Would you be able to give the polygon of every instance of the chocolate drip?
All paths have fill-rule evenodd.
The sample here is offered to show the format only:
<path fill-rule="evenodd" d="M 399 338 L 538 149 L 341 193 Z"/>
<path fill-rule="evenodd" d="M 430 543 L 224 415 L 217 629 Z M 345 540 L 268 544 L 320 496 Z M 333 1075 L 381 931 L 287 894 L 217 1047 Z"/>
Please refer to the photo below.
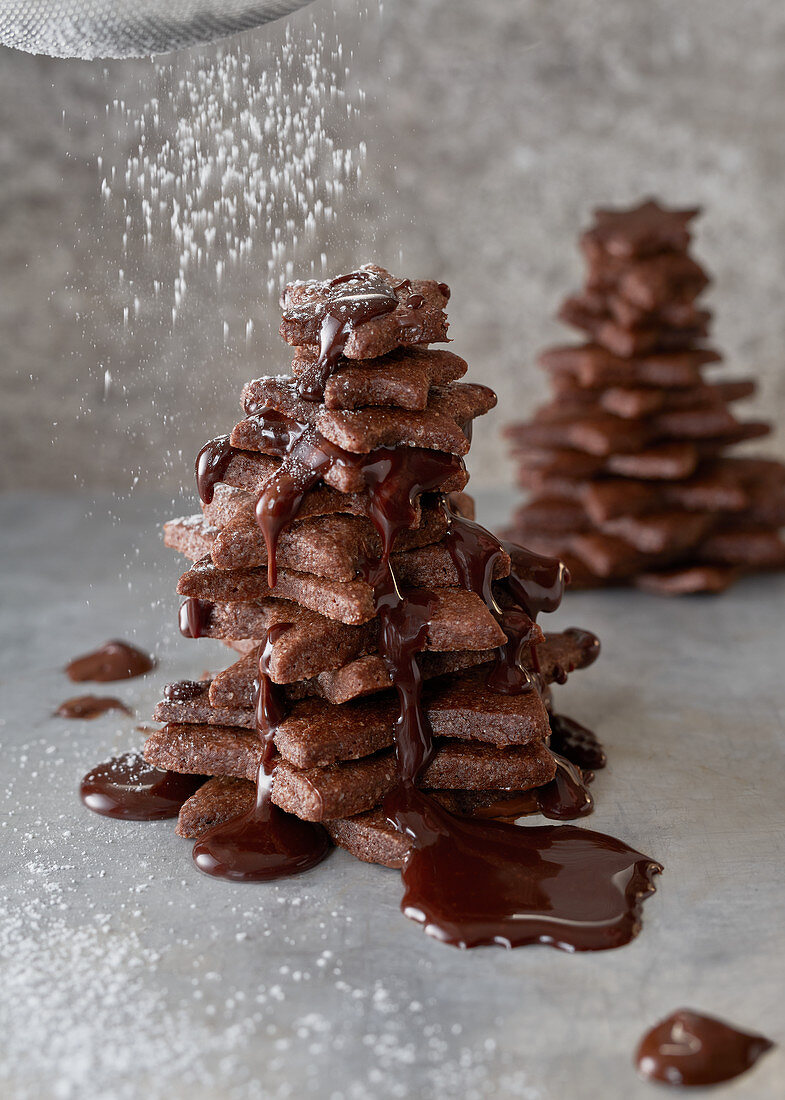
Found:
<path fill-rule="evenodd" d="M 214 608 L 214 604 L 195 597 L 187 597 L 179 609 L 179 627 L 181 634 L 185 637 L 195 639 L 201 638 L 209 627 Z"/>
<path fill-rule="evenodd" d="M 198 494 L 202 503 L 209 504 L 213 501 L 215 484 L 222 481 L 228 467 L 237 450 L 230 443 L 230 435 L 222 435 L 206 443 L 199 452 L 196 459 L 195 468 Z"/>
<path fill-rule="evenodd" d="M 606 766 L 607 759 L 604 749 L 593 731 L 566 716 L 549 713 L 551 731 L 550 746 L 553 752 L 564 757 L 579 768 L 597 770 Z"/>
<path fill-rule="evenodd" d="M 248 418 L 255 423 L 258 436 L 263 442 L 269 453 L 282 455 L 288 452 L 303 433 L 309 426 L 307 422 L 299 421 L 275 410 L 264 406 L 260 406 L 255 402 L 250 400 L 245 403 L 245 411 L 249 414 Z"/>
<path fill-rule="evenodd" d="M 261 492 L 256 505 L 256 519 L 264 537 L 268 555 L 268 584 L 274 588 L 277 579 L 276 548 L 281 531 L 297 517 L 304 495 L 337 463 L 361 470 L 371 493 L 371 517 L 383 541 L 383 563 L 388 559 L 396 533 L 411 525 L 415 517 L 415 501 L 420 494 L 439 487 L 451 476 L 463 468 L 462 460 L 456 456 L 421 448 L 379 448 L 367 454 L 355 454 L 334 446 L 313 428 L 308 428 L 282 447 L 283 462 Z"/>
<path fill-rule="evenodd" d="M 176 817 L 182 805 L 205 781 L 205 777 L 164 771 L 146 763 L 138 754 L 128 753 L 95 767 L 80 782 L 80 795 L 83 803 L 92 811 L 105 816 L 129 820 L 150 821 Z"/>
<path fill-rule="evenodd" d="M 406 302 L 407 309 L 419 309 L 424 305 L 425 299 L 422 294 L 416 293 L 409 296 Z"/>
<path fill-rule="evenodd" d="M 322 400 L 326 381 L 335 370 L 354 327 L 394 310 L 398 304 L 397 290 L 375 273 L 360 270 L 338 277 L 329 283 L 330 293 L 321 315 L 319 356 L 312 367 L 302 377 L 298 386 L 298 392 L 303 399 L 315 402 Z"/>
<path fill-rule="evenodd" d="M 194 846 L 193 857 L 198 868 L 206 874 L 236 881 L 267 881 L 297 874 L 309 869 L 324 860 L 332 845 L 327 832 L 319 825 L 304 821 L 279 809 L 271 800 L 272 779 L 275 766 L 273 738 L 286 713 L 283 691 L 270 679 L 267 669 L 272 647 L 279 635 L 289 628 L 290 624 L 277 624 L 269 629 L 259 653 L 259 675 L 255 704 L 256 728 L 262 742 L 262 752 L 256 778 L 256 800 L 251 810 L 237 818 L 209 830 Z"/>
<path fill-rule="evenodd" d="M 395 733 L 398 773 L 404 783 L 416 783 L 433 755 L 433 737 L 429 722 L 422 705 L 422 683 L 421 672 L 415 656 L 425 649 L 428 626 L 437 604 L 436 596 L 426 589 L 407 591 L 404 598 L 398 589 L 391 567 L 387 565 L 387 581 L 378 583 L 376 589 L 376 601 L 379 618 L 379 651 L 383 656 L 397 692 L 400 706 Z"/>
<path fill-rule="evenodd" d="M 463 461 L 457 456 L 433 450 L 404 447 L 400 448 L 380 448 L 364 456 L 357 456 L 371 495 L 370 517 L 380 536 L 383 550 L 380 562 L 382 568 L 386 567 L 397 535 L 411 526 L 415 520 L 417 499 L 424 493 L 440 488 L 448 479 L 463 469 Z"/>
<path fill-rule="evenodd" d="M 277 579 L 276 551 L 280 532 L 295 519 L 299 511 L 305 493 L 316 484 L 328 469 L 333 460 L 330 444 L 313 429 L 307 429 L 286 447 L 283 463 L 267 482 L 257 501 L 255 513 L 257 523 L 264 537 L 268 555 L 268 583 L 271 588 L 275 586 Z"/>
<path fill-rule="evenodd" d="M 638 1071 L 645 1078 L 678 1087 L 706 1086 L 720 1083 L 736 1077 L 750 1069 L 760 1057 L 774 1046 L 770 1040 L 759 1034 L 743 1032 L 715 1018 L 681 1008 L 659 1023 L 644 1036 L 637 1050 L 635 1060 Z"/>
<path fill-rule="evenodd" d="M 494 595 L 494 571 L 497 562 L 505 552 L 513 549 L 477 523 L 459 515 L 445 497 L 443 505 L 449 526 L 445 542 L 462 586 L 480 596 L 507 636 L 507 643 L 498 648 L 496 661 L 488 676 L 487 683 L 491 690 L 501 694 L 520 694 L 533 688 L 534 682 L 522 659 L 523 648 L 529 644 L 536 630 L 535 617 L 528 609 L 530 605 L 539 608 L 540 585 L 533 581 L 535 587 L 523 610 L 515 605 L 519 598 L 518 588 L 527 596 L 529 579 L 525 574 L 513 577 L 514 588 L 508 582 L 510 578 L 496 582 L 514 605 L 503 609 Z"/>
<path fill-rule="evenodd" d="M 77 682 L 91 681 L 96 682 L 109 682 L 137 677 L 145 674 L 155 667 L 155 662 L 148 654 L 124 641 L 113 640 L 107 642 L 96 650 L 73 660 L 66 666 L 65 671 L 71 680 Z"/>
<path fill-rule="evenodd" d="M 529 644 L 539 687 L 543 691 L 535 645 L 530 643 L 538 615 L 543 612 L 549 613 L 559 608 L 569 576 L 562 563 L 555 559 L 536 554 L 505 540 L 501 544 L 511 559 L 511 573 L 497 582 L 497 591 L 504 602 L 513 605 L 504 609 L 500 623 L 508 638 L 507 644 L 499 649 L 496 662 L 488 677 L 488 688 L 502 694 L 515 694 L 530 688 L 532 684 L 531 675 L 523 664 L 522 655 L 525 646 Z"/>
<path fill-rule="evenodd" d="M 566 585 L 569 581 L 569 573 L 558 559 L 537 554 L 511 542 L 503 541 L 502 545 L 511 558 L 512 564 L 510 575 L 499 582 L 500 586 L 535 622 L 540 613 L 551 613 L 560 607 Z"/>
<path fill-rule="evenodd" d="M 479 595 L 498 618 L 502 613 L 493 593 L 494 570 L 505 550 L 498 538 L 477 523 L 465 518 L 457 513 L 446 497 L 443 506 L 448 522 L 445 544 L 454 564 L 461 586 Z"/>
<path fill-rule="evenodd" d="M 189 702 L 201 696 L 209 685 L 209 680 L 202 680 L 200 681 L 181 681 L 165 685 L 163 692 L 164 698 L 169 701 L 176 702 Z"/>
<path fill-rule="evenodd" d="M 569 821 L 593 813 L 594 802 L 587 785 L 594 779 L 593 772 L 583 772 L 568 760 L 554 753 L 557 768 L 555 778 L 550 782 L 540 787 L 518 793 L 508 798 L 503 798 L 494 803 L 475 812 L 473 816 L 492 819 L 511 819 L 540 812 L 547 819 Z"/>
<path fill-rule="evenodd" d="M 594 806 L 593 798 L 587 787 L 594 777 L 592 772 L 584 772 L 563 756 L 554 753 L 557 767 L 556 775 L 550 783 L 535 789 L 536 795 L 537 810 L 547 818 L 557 820 L 570 820 L 592 814 Z"/>
<path fill-rule="evenodd" d="M 111 710 L 117 710 L 129 715 L 133 712 L 120 700 L 114 697 L 102 697 L 89 694 L 68 699 L 61 704 L 55 712 L 55 716 L 73 719 L 93 719 Z"/>
<path fill-rule="evenodd" d="M 523 663 L 522 654 L 525 647 L 530 644 L 537 625 L 526 613 L 516 608 L 509 608 L 499 615 L 499 622 L 507 637 L 507 642 L 497 649 L 496 661 L 488 674 L 486 682 L 489 689 L 499 694 L 516 695 L 531 690 L 536 685 L 532 675 Z M 534 652 L 535 646 L 531 644 L 531 651 Z"/>

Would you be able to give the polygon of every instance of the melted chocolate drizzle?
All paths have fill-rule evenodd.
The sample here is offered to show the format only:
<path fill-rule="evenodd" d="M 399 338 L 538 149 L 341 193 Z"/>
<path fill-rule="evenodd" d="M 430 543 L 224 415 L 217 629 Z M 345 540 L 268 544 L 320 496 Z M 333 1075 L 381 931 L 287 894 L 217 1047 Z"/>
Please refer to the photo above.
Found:
<path fill-rule="evenodd" d="M 84 776 L 80 785 L 80 796 L 84 804 L 92 811 L 105 816 L 127 820 L 150 821 L 176 817 L 182 805 L 205 782 L 205 777 L 165 771 L 146 763 L 138 754 L 128 753 L 97 766 Z"/>
<path fill-rule="evenodd" d="M 587 785 L 594 779 L 592 771 L 585 772 L 563 757 L 554 753 L 556 764 L 556 775 L 552 781 L 540 787 L 518 793 L 508 798 L 502 798 L 490 805 L 475 811 L 474 816 L 493 819 L 502 818 L 512 819 L 538 812 L 548 819 L 570 821 L 593 813 L 594 802 Z"/>
<path fill-rule="evenodd" d="M 283 455 L 287 453 L 309 426 L 308 422 L 299 421 L 267 406 L 259 405 L 254 401 L 247 401 L 245 407 L 249 420 L 254 422 L 258 436 L 264 444 L 266 453 Z"/>
<path fill-rule="evenodd" d="M 523 662 L 522 653 L 526 646 L 530 646 L 533 652 L 532 636 L 536 625 L 525 612 L 515 609 L 508 609 L 500 619 L 508 641 L 498 649 L 495 662 L 488 674 L 486 682 L 489 689 L 499 694 L 516 695 L 531 690 L 536 686 L 531 674 Z"/>
<path fill-rule="evenodd" d="M 155 662 L 148 654 L 124 641 L 113 640 L 107 642 L 96 650 L 73 660 L 67 665 L 65 671 L 71 680 L 77 682 L 91 681 L 96 682 L 109 682 L 133 678 L 147 673 L 155 667 Z"/>
<path fill-rule="evenodd" d="M 268 585 L 275 588 L 277 578 L 276 551 L 280 532 L 296 518 L 305 493 L 320 480 L 331 464 L 332 458 L 327 441 L 312 428 L 306 430 L 283 449 L 284 459 L 277 471 L 269 478 L 258 498 L 255 510 L 256 521 L 264 537 L 268 555 Z"/>
<path fill-rule="evenodd" d="M 210 625 L 214 606 L 211 602 L 202 600 L 196 597 L 187 597 L 180 608 L 179 617 L 179 628 L 182 635 L 187 638 L 196 639 L 202 638 Z"/>
<path fill-rule="evenodd" d="M 398 304 L 397 290 L 403 289 L 403 284 L 394 287 L 374 272 L 360 270 L 337 277 L 328 284 L 328 295 L 321 314 L 319 356 L 311 368 L 302 376 L 298 385 L 298 392 L 303 399 L 316 402 L 322 399 L 326 382 L 335 370 L 354 327 L 394 310 Z"/>
<path fill-rule="evenodd" d="M 533 653 L 532 637 L 537 634 L 536 617 L 542 611 L 553 611 L 560 605 L 565 583 L 565 570 L 557 560 L 535 555 L 510 543 L 503 542 L 480 525 L 458 514 L 446 497 L 443 504 L 448 521 L 446 544 L 462 586 L 480 596 L 505 633 L 508 641 L 498 649 L 496 661 L 488 676 L 487 682 L 490 690 L 503 694 L 519 694 L 535 687 L 534 681 L 523 661 L 523 649 L 530 645 Z M 508 577 L 494 581 L 494 572 L 497 562 L 506 551 L 511 560 L 511 571 Z M 493 584 L 508 606 L 503 606 L 497 601 Z"/>
<path fill-rule="evenodd" d="M 502 588 L 508 592 L 510 597 L 535 620 L 542 613 L 552 613 L 560 606 L 566 586 L 569 582 L 569 574 L 564 565 L 557 559 L 537 554 L 511 542 L 504 541 L 503 545 L 512 560 L 512 568 L 509 576 L 500 582 Z"/>
<path fill-rule="evenodd" d="M 405 783 L 416 783 L 433 755 L 433 734 L 422 703 L 422 678 L 416 655 L 425 649 L 429 623 L 438 602 L 435 594 L 426 589 L 407 591 L 404 598 L 399 591 L 392 569 L 388 564 L 385 577 L 376 581 L 375 597 L 379 623 L 379 651 L 383 656 L 398 695 L 400 709 L 395 731 L 398 771 Z"/>
<path fill-rule="evenodd" d="M 286 713 L 283 692 L 270 678 L 267 670 L 272 647 L 278 636 L 289 628 L 290 624 L 277 624 L 269 629 L 259 653 L 259 674 L 255 705 L 255 725 L 262 743 L 262 752 L 256 776 L 256 800 L 250 811 L 210 830 L 197 841 L 193 850 L 193 859 L 199 869 L 212 876 L 246 882 L 268 881 L 301 873 L 321 862 L 331 850 L 331 840 L 323 827 L 284 812 L 271 801 L 272 779 L 275 767 L 273 738 Z"/>
<path fill-rule="evenodd" d="M 215 484 L 222 481 L 229 465 L 237 450 L 230 443 L 230 435 L 222 435 L 206 443 L 199 452 L 196 459 L 195 468 L 198 494 L 202 503 L 209 504 L 213 501 Z"/>
<path fill-rule="evenodd" d="M 255 511 L 256 520 L 264 537 L 268 555 L 268 585 L 275 588 L 277 577 L 276 551 L 280 532 L 296 518 L 306 492 L 317 484 L 335 464 L 361 470 L 371 495 L 371 517 L 383 541 L 382 564 L 388 560 L 396 533 L 414 523 L 415 501 L 420 494 L 439 487 L 452 475 L 463 469 L 462 460 L 457 456 L 420 448 L 378 448 L 367 454 L 355 454 L 336 447 L 312 427 L 303 426 L 303 430 L 280 443 L 281 465 L 265 485 L 258 498 Z"/>
<path fill-rule="evenodd" d="M 209 687 L 209 680 L 203 680 L 199 681 L 182 681 L 166 684 L 163 690 L 163 695 L 166 700 L 173 702 L 189 702 L 203 695 L 206 687 Z"/>
<path fill-rule="evenodd" d="M 397 535 L 413 525 L 416 515 L 416 503 L 421 494 L 440 488 L 449 478 L 463 470 L 463 462 L 458 456 L 428 449 L 403 447 L 399 448 L 380 448 L 363 456 L 355 456 L 357 466 L 361 468 L 371 496 L 370 517 L 379 534 L 382 544 L 382 554 L 378 564 L 380 574 L 386 572 Z"/>
<path fill-rule="evenodd" d="M 89 694 L 68 699 L 61 704 L 55 712 L 55 716 L 73 719 L 93 719 L 100 716 L 109 711 L 114 710 L 120 711 L 128 715 L 132 714 L 131 710 L 120 700 L 114 697 L 102 697 Z"/>
<path fill-rule="evenodd" d="M 680 1009 L 661 1021 L 644 1036 L 637 1050 L 635 1060 L 638 1071 L 645 1078 L 678 1087 L 708 1086 L 730 1080 L 749 1070 L 774 1044 L 762 1035 L 744 1032 L 718 1019 L 685 1009 Z"/>

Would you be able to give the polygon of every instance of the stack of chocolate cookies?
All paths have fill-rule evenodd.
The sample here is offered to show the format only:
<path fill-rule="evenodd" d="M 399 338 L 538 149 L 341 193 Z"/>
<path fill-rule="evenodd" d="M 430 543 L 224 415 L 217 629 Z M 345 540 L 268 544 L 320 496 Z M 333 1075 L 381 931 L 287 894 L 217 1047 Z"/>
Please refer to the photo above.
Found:
<path fill-rule="evenodd" d="M 165 725 L 145 742 L 145 759 L 160 768 L 210 777 L 182 807 L 176 831 L 205 843 L 226 823 L 253 812 L 263 789 L 276 810 L 324 828 L 334 842 L 362 859 L 401 867 L 411 839 L 382 804 L 405 775 L 451 811 L 507 819 L 540 809 L 557 819 L 581 816 L 592 808 L 580 768 L 604 763 L 591 733 L 566 719 L 551 718 L 550 684 L 593 662 L 599 649 L 595 636 L 578 628 L 545 635 L 535 619 L 558 605 L 564 584 L 562 565 L 498 540 L 474 522 L 463 457 L 469 452 L 472 421 L 497 403 L 491 389 L 460 381 L 468 366 L 459 356 L 427 345 L 446 340 L 448 288 L 442 283 L 398 279 L 371 265 L 330 282 L 293 283 L 284 293 L 281 335 L 294 348 L 293 375 L 260 377 L 243 388 L 244 416 L 228 435 L 208 442 L 196 460 L 201 513 L 166 523 L 165 542 L 194 562 L 180 578 L 181 628 L 185 636 L 218 638 L 234 651 L 234 663 L 210 679 L 169 684 L 155 714 Z M 556 747 L 579 766 L 554 754 Z"/>
<path fill-rule="evenodd" d="M 669 210 L 649 200 L 630 210 L 599 210 L 580 243 L 587 267 L 585 289 L 564 301 L 559 317 L 585 334 L 589 342 L 547 349 L 538 360 L 549 376 L 553 399 L 538 410 L 531 421 L 508 427 L 520 485 L 532 494 L 515 515 L 510 536 L 542 553 L 557 555 L 568 566 L 574 586 L 629 584 L 663 594 L 721 591 L 745 571 L 785 567 L 785 545 L 778 531 L 785 523 L 785 465 L 765 458 L 728 456 L 729 447 L 770 433 L 768 423 L 740 421 L 732 410 L 733 403 L 754 393 L 754 380 L 706 378 L 721 356 L 704 344 L 711 315 L 696 302 L 710 279 L 689 253 L 690 225 L 698 210 Z"/>

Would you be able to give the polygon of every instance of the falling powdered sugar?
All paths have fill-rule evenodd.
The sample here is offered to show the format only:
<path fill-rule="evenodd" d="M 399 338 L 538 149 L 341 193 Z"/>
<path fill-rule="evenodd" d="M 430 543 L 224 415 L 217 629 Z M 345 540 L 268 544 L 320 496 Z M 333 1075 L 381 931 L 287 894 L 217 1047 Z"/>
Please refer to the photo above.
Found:
<path fill-rule="evenodd" d="M 363 91 L 348 92 L 348 53 L 333 26 L 324 18 L 304 37 L 286 25 L 279 42 L 266 43 L 252 54 L 243 45 L 224 47 L 202 61 L 156 62 L 154 69 L 157 91 L 138 112 L 119 99 L 113 105 L 138 139 L 124 166 L 101 164 L 104 174 L 101 186 L 105 199 L 122 211 L 124 264 L 120 276 L 127 290 L 123 316 L 127 325 L 143 308 L 134 274 L 135 250 L 140 243 L 159 250 L 166 241 L 169 263 L 154 281 L 153 293 L 171 306 L 171 319 L 176 322 L 196 269 L 210 277 L 217 289 L 239 268 L 256 277 L 256 298 L 263 286 L 274 297 L 295 271 L 323 272 L 326 243 L 347 189 L 357 191 L 366 154 L 365 143 L 352 134 L 351 122 L 363 111 Z M 254 317 L 245 317 L 245 334 L 251 337 Z"/>

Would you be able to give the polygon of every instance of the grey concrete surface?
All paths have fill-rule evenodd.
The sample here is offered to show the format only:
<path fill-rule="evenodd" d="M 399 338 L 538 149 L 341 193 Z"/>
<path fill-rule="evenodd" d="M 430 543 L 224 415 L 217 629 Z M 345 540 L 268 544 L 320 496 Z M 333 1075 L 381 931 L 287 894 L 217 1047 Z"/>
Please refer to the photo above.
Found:
<path fill-rule="evenodd" d="M 594 203 L 627 202 L 652 192 L 669 201 L 705 204 L 697 250 L 717 276 L 709 298 L 717 311 L 716 335 L 734 370 L 752 370 L 762 378 L 754 409 L 781 420 L 785 412 L 784 338 L 785 220 L 782 187 L 785 165 L 785 12 L 778 0 L 662 0 L 631 4 L 622 0 L 385 0 L 381 14 L 373 0 L 318 0 L 289 24 L 296 50 L 315 26 L 344 42 L 350 94 L 366 93 L 365 109 L 349 126 L 333 122 L 350 148 L 368 143 L 361 184 L 338 204 L 338 219 L 299 251 L 299 261 L 325 251 L 334 270 L 370 257 L 450 282 L 453 345 L 500 394 L 503 421 L 523 415 L 543 394 L 543 381 L 532 365 L 536 349 L 566 334 L 550 317 L 580 273 L 573 240 Z M 98 158 L 121 171 L 139 139 L 128 122 L 167 81 L 150 62 L 87 64 L 37 59 L 7 51 L 0 54 L 1 479 L 4 487 L 128 486 L 135 477 L 173 487 L 180 482 L 179 450 L 187 457 L 233 415 L 243 379 L 288 364 L 274 332 L 275 306 L 264 286 L 270 242 L 261 240 L 233 281 L 223 287 L 194 271 L 187 305 L 175 330 L 157 315 L 152 283 L 171 261 L 165 240 L 132 253 L 141 314 L 124 329 L 120 319 L 130 293 L 117 276 L 125 261 L 119 213 L 101 198 Z M 511 476 L 497 433 L 480 433 L 471 462 L 478 482 L 497 485 Z M 285 28 L 278 26 L 225 47 L 250 53 L 257 72 L 280 56 Z M 251 315 L 257 320 L 253 341 L 223 338 L 223 325 Z M 174 78 L 215 54 L 197 52 L 174 58 Z M 107 104 L 124 101 L 127 115 Z M 105 393 L 105 370 L 115 381 Z"/>
<path fill-rule="evenodd" d="M 0 1095 L 11 1100 L 234 1100 L 290 1098 L 468 1100 L 654 1100 L 662 1090 L 636 1080 L 630 1058 L 644 1028 L 682 1004 L 767 1032 L 780 1045 L 752 1073 L 710 1093 L 720 1100 L 779 1100 L 785 1086 L 783 989 L 785 824 L 782 794 L 784 710 L 781 674 L 785 578 L 754 577 L 720 598 L 672 603 L 632 592 L 569 595 L 556 621 L 594 628 L 604 641 L 600 662 L 559 689 L 560 707 L 598 729 L 609 750 L 609 767 L 596 779 L 593 827 L 618 835 L 665 863 L 658 891 L 644 906 L 644 931 L 631 945 L 615 952 L 570 956 L 544 948 L 460 953 L 432 942 L 399 914 L 399 876 L 338 853 L 305 877 L 268 887 L 233 885 L 200 877 L 170 823 L 125 824 L 95 817 L 79 804 L 76 785 L 89 766 L 142 740 L 134 726 L 147 719 L 163 682 L 220 667 L 221 646 L 182 640 L 175 630 L 177 558 L 162 548 L 156 525 L 170 510 L 164 497 L 147 495 L 130 499 L 10 495 L 0 500 L 0 554 L 4 569 L 0 621 L 0 790 Z M 106 686 L 133 706 L 136 715 L 70 723 L 50 716 L 73 688 L 61 670 L 68 658 L 118 634 L 155 650 L 160 666 L 144 679 Z M 482 518 L 491 525 L 503 517 L 505 498 L 480 495 Z"/>

